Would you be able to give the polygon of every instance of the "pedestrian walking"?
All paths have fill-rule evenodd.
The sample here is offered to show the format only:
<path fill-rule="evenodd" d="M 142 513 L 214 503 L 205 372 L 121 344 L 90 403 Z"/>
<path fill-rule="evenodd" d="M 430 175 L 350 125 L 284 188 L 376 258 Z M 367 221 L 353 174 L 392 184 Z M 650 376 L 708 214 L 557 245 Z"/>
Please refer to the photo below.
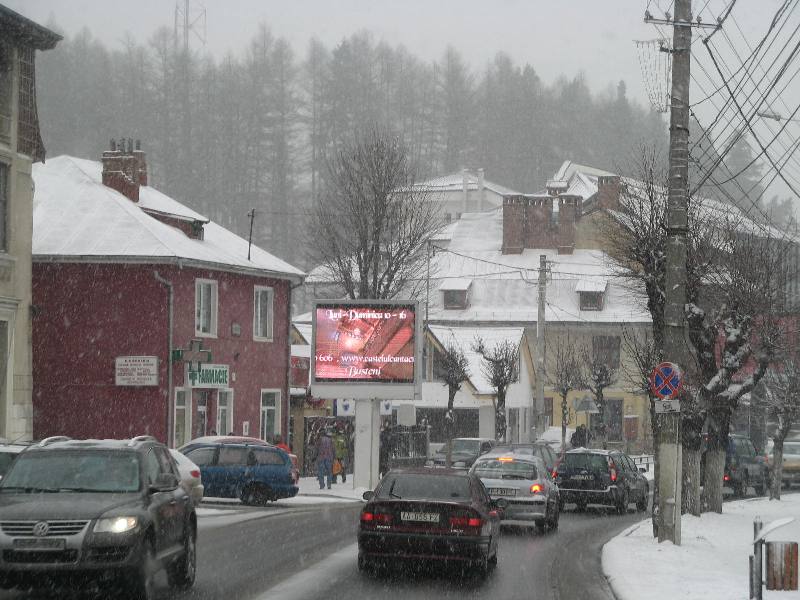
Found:
<path fill-rule="evenodd" d="M 317 474 L 320 489 L 324 489 L 327 483 L 327 489 L 331 489 L 333 472 L 333 462 L 335 454 L 334 443 L 330 436 L 330 430 L 324 429 L 317 441 L 316 448 Z"/>
<path fill-rule="evenodd" d="M 337 484 L 337 475 L 341 473 L 342 483 L 346 483 L 346 475 L 349 459 L 349 440 L 342 430 L 338 430 L 333 439 L 335 451 L 335 459 L 339 464 L 338 473 L 336 468 L 334 467 L 333 482 Z"/>

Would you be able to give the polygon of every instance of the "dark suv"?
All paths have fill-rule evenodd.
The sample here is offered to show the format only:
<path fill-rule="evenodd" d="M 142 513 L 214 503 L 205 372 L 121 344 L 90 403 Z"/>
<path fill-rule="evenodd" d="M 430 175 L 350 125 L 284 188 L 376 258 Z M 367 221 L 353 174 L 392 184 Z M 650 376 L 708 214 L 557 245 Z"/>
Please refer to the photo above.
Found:
<path fill-rule="evenodd" d="M 166 569 L 170 587 L 187 590 L 195 581 L 197 519 L 191 499 L 180 486 L 177 468 L 166 447 L 149 436 L 141 436 L 130 440 L 71 440 L 63 437 L 46 439 L 20 453 L 0 483 L 0 586 L 7 589 L 12 587 L 87 588 L 121 587 L 131 598 L 147 600 L 153 597 L 154 576 L 162 568 Z"/>
<path fill-rule="evenodd" d="M 746 435 L 730 435 L 726 457 L 725 471 L 723 478 L 724 484 L 732 487 L 736 495 L 745 497 L 748 486 L 753 486 L 757 495 L 761 496 L 765 495 L 769 477 L 769 468 L 765 459 L 757 453 L 752 441 Z"/>
<path fill-rule="evenodd" d="M 556 471 L 556 482 L 559 488 L 561 505 L 571 502 L 576 503 L 578 510 L 584 510 L 587 504 L 598 504 L 614 506 L 619 514 L 626 514 L 629 503 L 635 502 L 638 510 L 643 511 L 647 509 L 649 490 L 649 484 L 630 457 L 619 451 L 580 448 L 568 451 Z"/>

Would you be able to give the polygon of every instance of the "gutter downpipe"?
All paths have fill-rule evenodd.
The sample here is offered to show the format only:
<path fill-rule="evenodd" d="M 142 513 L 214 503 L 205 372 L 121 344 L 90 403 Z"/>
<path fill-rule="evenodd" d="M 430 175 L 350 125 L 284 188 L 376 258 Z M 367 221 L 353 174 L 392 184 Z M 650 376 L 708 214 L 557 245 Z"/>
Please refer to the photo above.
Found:
<path fill-rule="evenodd" d="M 167 351 L 168 373 L 167 429 L 166 444 L 170 449 L 174 447 L 174 435 L 173 428 L 174 407 L 173 372 L 172 358 L 173 338 L 173 316 L 174 296 L 173 283 L 162 277 L 161 277 L 158 271 L 154 271 L 154 278 L 168 290 L 168 346 Z"/>
<path fill-rule="evenodd" d="M 289 280 L 287 295 L 287 354 L 288 355 L 285 379 L 286 387 L 286 413 L 282 423 L 285 425 L 285 431 L 282 436 L 284 443 L 288 444 L 291 437 L 290 425 L 291 407 L 291 389 L 290 385 L 291 359 L 291 352 L 292 342 L 291 338 L 292 330 L 292 290 L 304 285 L 303 279 L 298 283 L 293 285 Z M 292 452 L 296 454 L 296 451 L 292 447 Z"/>

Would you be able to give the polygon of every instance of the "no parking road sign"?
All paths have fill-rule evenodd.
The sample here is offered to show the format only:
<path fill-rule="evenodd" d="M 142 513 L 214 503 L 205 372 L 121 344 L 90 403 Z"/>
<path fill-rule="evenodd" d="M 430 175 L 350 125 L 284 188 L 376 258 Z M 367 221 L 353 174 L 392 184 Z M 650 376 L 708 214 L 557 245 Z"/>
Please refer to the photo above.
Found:
<path fill-rule="evenodd" d="M 652 393 L 663 401 L 655 403 L 656 412 L 676 412 L 680 410 L 678 399 L 683 383 L 683 375 L 680 368 L 676 364 L 668 362 L 662 362 L 653 369 L 650 378 L 650 384 Z"/>

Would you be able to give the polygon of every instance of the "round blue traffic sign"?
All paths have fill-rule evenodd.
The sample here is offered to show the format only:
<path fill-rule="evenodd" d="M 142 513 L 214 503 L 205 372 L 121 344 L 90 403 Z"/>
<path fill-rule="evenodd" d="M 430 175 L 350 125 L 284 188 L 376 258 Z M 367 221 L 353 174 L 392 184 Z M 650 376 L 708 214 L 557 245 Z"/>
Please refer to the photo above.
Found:
<path fill-rule="evenodd" d="M 669 362 L 662 362 L 653 369 L 650 378 L 650 384 L 652 393 L 660 398 L 672 399 L 677 398 L 682 388 L 683 382 L 683 375 L 680 368 L 676 364 Z"/>

